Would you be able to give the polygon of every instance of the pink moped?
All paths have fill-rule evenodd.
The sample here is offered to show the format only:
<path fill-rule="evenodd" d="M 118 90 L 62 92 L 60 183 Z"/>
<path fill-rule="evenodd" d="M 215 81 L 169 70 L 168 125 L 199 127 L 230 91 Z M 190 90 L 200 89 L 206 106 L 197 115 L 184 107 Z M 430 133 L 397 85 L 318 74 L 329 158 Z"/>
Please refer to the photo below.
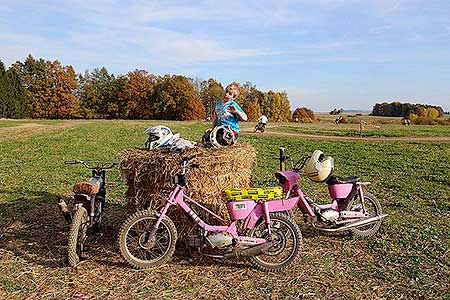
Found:
<path fill-rule="evenodd" d="M 173 222 L 166 214 L 170 206 L 179 205 L 193 220 L 197 226 L 196 232 L 187 236 L 187 246 L 197 248 L 200 253 L 216 258 L 228 258 L 247 257 L 257 269 L 264 271 L 280 271 L 292 264 L 297 258 L 302 245 L 302 236 L 299 228 L 292 220 L 287 212 L 298 204 L 298 197 L 282 199 L 249 200 L 229 201 L 226 206 L 232 223 L 228 224 L 225 220 L 184 194 L 187 178 L 186 169 L 200 167 L 186 159 L 182 161 L 182 172 L 174 176 L 174 187 L 162 208 L 157 212 L 149 210 L 139 211 L 128 217 L 120 228 L 118 240 L 121 254 L 126 261 L 134 267 L 139 269 L 155 267 L 165 263 L 170 259 L 174 252 L 177 238 L 177 231 Z M 218 220 L 222 225 L 210 225 L 201 219 L 197 212 L 199 208 Z"/>
<path fill-rule="evenodd" d="M 336 232 L 349 231 L 357 237 L 366 238 L 374 235 L 380 227 L 382 220 L 388 215 L 382 213 L 381 206 L 375 196 L 367 192 L 363 192 L 363 187 L 369 185 L 371 182 L 362 182 L 355 176 L 344 178 L 339 177 L 332 173 L 325 181 L 327 185 L 331 200 L 331 203 L 322 205 L 314 203 L 311 199 L 304 194 L 297 182 L 301 178 L 300 173 L 310 156 L 305 157 L 294 163 L 291 158 L 285 155 L 284 148 L 280 148 L 280 167 L 280 171 L 275 174 L 286 195 L 286 199 L 297 199 L 299 208 L 303 214 L 305 221 L 321 231 Z M 292 161 L 292 171 L 285 171 L 285 161 Z"/>

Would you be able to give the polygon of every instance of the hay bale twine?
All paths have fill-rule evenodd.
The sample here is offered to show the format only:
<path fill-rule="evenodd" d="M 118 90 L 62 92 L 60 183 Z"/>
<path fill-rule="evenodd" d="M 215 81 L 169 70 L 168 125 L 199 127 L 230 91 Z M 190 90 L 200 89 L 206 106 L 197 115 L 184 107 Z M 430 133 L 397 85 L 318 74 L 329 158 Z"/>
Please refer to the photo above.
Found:
<path fill-rule="evenodd" d="M 129 212 L 145 209 L 156 209 L 164 203 L 174 185 L 172 177 L 181 170 L 180 161 L 185 158 L 193 158 L 190 162 L 199 164 L 201 168 L 188 170 L 188 181 L 185 191 L 187 196 L 216 213 L 228 222 L 228 215 L 226 207 L 223 202 L 222 191 L 228 188 L 249 188 L 252 177 L 251 167 L 256 158 L 256 151 L 249 143 L 237 143 L 231 147 L 215 149 L 200 147 L 187 149 L 182 153 L 171 152 L 168 148 L 158 148 L 150 151 L 145 149 L 139 148 L 126 149 L 120 153 L 120 163 L 122 175 L 127 183 L 127 194 Z M 176 209 L 169 210 L 169 215 L 175 223 L 180 234 L 183 235 L 193 223 L 180 208 Z M 209 218 L 198 208 L 191 206 L 209 224 L 218 224 L 213 219 Z"/>

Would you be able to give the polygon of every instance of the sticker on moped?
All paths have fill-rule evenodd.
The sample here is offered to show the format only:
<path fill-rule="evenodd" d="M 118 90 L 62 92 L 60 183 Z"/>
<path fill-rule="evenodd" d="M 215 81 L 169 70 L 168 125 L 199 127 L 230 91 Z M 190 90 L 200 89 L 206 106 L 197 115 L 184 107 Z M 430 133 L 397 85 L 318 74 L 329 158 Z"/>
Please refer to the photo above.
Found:
<path fill-rule="evenodd" d="M 235 203 L 233 207 L 233 210 L 242 210 L 247 209 L 247 207 L 246 203 Z"/>

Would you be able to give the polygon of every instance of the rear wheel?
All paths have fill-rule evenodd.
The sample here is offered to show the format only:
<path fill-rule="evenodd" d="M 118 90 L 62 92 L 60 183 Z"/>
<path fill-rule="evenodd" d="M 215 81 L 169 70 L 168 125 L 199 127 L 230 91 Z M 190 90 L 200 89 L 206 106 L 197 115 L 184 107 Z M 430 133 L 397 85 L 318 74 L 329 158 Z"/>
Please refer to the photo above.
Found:
<path fill-rule="evenodd" d="M 298 258 L 300 249 L 302 248 L 302 236 L 299 227 L 284 213 L 278 212 L 270 215 L 271 221 L 271 237 L 275 244 L 265 253 L 254 257 L 250 257 L 250 260 L 257 269 L 267 272 L 278 272 L 290 266 Z M 261 238 L 269 238 L 268 230 L 264 218 L 262 218 L 251 232 L 250 236 Z"/>
<path fill-rule="evenodd" d="M 122 225 L 119 232 L 119 246 L 122 257 L 131 265 L 136 268 L 141 269 L 156 267 L 165 263 L 170 259 L 175 251 L 175 247 L 177 238 L 177 232 L 174 223 L 168 217 L 164 217 L 153 236 L 149 235 L 158 219 L 158 217 L 153 211 L 147 210 L 143 210 L 135 213 L 128 218 Z"/>
<path fill-rule="evenodd" d="M 87 232 L 89 224 L 88 214 L 84 207 L 79 207 L 75 212 L 71 222 L 68 239 L 68 261 L 70 266 L 73 267 L 77 265 L 81 260 L 83 255 L 84 245 L 87 238 Z"/>
<path fill-rule="evenodd" d="M 364 193 L 364 204 L 366 211 L 367 218 L 381 215 L 382 211 L 381 210 L 381 206 L 375 196 L 369 193 Z M 381 225 L 382 220 L 380 220 L 373 223 L 350 229 L 353 235 L 360 238 L 365 238 L 373 236 L 377 232 Z M 362 211 L 362 206 L 358 196 L 351 200 L 348 204 L 346 210 L 351 211 Z"/>

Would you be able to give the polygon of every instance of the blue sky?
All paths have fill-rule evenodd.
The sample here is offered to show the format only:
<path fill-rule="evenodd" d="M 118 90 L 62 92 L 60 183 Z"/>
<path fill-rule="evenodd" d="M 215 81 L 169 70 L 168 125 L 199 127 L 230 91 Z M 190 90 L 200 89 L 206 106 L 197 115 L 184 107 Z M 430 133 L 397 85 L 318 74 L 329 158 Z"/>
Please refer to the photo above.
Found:
<path fill-rule="evenodd" d="M 244 82 L 249 81 L 265 92 L 269 89 L 288 92 L 292 107 L 307 106 L 316 111 L 327 111 L 337 108 L 370 110 L 376 102 L 397 100 L 438 105 L 450 111 L 450 1 L 349 0 L 251 1 L 112 1 L 104 0 L 40 1 L 2 0 L 0 8 L 0 58 L 7 66 L 18 60 L 23 61 L 29 53 L 36 57 L 52 60 L 57 59 L 81 72 L 104 66 L 113 74 L 122 74 L 135 69 L 145 69 L 154 74 L 177 74 L 205 79 L 213 77 L 225 85 L 232 81 Z"/>

